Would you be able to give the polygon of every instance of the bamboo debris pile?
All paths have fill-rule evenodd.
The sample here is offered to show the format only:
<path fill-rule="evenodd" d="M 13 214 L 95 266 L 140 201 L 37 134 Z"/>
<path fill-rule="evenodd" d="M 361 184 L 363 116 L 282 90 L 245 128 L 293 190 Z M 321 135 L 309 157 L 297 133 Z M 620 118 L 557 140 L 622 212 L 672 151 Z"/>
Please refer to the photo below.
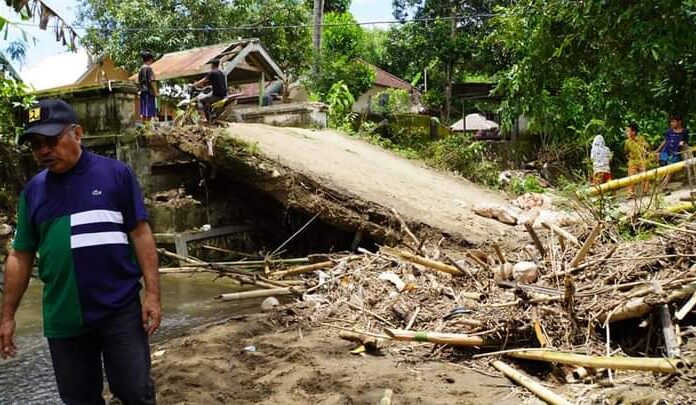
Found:
<path fill-rule="evenodd" d="M 422 243 L 410 232 L 406 233 L 411 250 L 383 247 L 377 252 L 362 251 L 363 255 L 312 268 L 309 272 L 284 271 L 277 274 L 282 281 L 299 277 L 311 285 L 292 306 L 291 314 L 297 321 L 401 341 L 416 342 L 409 353 L 417 353 L 421 347 L 423 356 L 449 358 L 486 354 L 486 350 L 516 350 L 507 354 L 512 359 L 526 359 L 590 371 L 591 378 L 599 378 L 597 370 L 629 370 L 681 375 L 689 367 L 693 349 L 680 348 L 682 332 L 693 328 L 682 320 L 694 321 L 688 315 L 696 304 L 696 234 L 674 230 L 652 240 L 618 243 L 600 223 L 578 231 L 548 227 L 535 230 L 528 244 L 506 252 L 499 246 L 445 254 L 438 245 Z M 529 348 L 547 348 L 545 353 L 528 352 Z M 435 352 L 424 342 L 442 345 Z"/>

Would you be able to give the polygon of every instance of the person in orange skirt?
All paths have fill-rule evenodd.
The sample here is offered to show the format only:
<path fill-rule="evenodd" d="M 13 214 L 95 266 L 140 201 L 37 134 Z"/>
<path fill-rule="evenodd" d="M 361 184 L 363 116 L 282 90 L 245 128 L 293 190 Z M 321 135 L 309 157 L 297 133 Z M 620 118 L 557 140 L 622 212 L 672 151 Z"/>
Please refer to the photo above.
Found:
<path fill-rule="evenodd" d="M 591 152 L 591 158 L 593 165 L 593 184 L 596 185 L 604 183 L 612 179 L 610 164 L 613 154 L 610 149 L 606 145 L 602 135 L 596 135 L 593 141 Z"/>

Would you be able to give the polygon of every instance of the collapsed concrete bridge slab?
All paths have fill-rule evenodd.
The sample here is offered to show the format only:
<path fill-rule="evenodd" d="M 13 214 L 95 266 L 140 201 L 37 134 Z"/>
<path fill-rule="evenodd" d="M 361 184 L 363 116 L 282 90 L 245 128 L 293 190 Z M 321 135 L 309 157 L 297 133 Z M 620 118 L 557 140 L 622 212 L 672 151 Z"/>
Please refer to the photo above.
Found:
<path fill-rule="evenodd" d="M 248 185 L 271 196 L 288 208 L 319 217 L 322 221 L 345 231 L 359 231 L 378 241 L 394 240 L 398 224 L 392 210 L 396 210 L 409 226 L 426 234 L 447 237 L 450 241 L 464 245 L 479 245 L 485 242 L 502 238 L 513 229 L 496 221 L 476 216 L 472 210 L 479 204 L 504 204 L 503 195 L 485 189 L 456 176 L 434 170 L 357 139 L 336 132 L 294 128 L 281 128 L 258 124 L 235 124 L 223 129 L 212 129 L 195 127 L 167 129 L 166 139 L 171 145 L 191 155 L 213 168 L 213 173 L 220 173 L 236 182 Z"/>

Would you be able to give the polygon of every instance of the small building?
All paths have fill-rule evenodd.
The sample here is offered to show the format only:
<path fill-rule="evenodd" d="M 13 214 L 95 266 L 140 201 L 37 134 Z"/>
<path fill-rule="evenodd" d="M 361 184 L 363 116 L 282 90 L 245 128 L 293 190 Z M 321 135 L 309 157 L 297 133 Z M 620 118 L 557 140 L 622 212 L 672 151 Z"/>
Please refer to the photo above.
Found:
<path fill-rule="evenodd" d="M 258 39 L 247 39 L 238 41 L 195 48 L 166 54 L 154 62 L 151 66 L 158 81 L 175 79 L 198 80 L 210 71 L 209 61 L 220 60 L 220 68 L 227 76 L 229 86 L 251 83 L 259 83 L 260 87 L 265 89 L 265 82 L 276 80 L 284 80 L 284 74 L 262 45 Z M 134 74 L 129 79 L 136 81 L 138 75 Z"/>
<path fill-rule="evenodd" d="M 363 94 L 359 96 L 352 108 L 353 112 L 362 113 L 371 113 L 370 109 L 374 98 L 379 96 L 389 89 L 400 89 L 405 91 L 410 95 L 409 112 L 414 113 L 419 113 L 421 109 L 421 105 L 420 101 L 421 95 L 420 91 L 408 82 L 374 65 L 368 64 L 375 70 L 375 79 L 371 88 Z"/>

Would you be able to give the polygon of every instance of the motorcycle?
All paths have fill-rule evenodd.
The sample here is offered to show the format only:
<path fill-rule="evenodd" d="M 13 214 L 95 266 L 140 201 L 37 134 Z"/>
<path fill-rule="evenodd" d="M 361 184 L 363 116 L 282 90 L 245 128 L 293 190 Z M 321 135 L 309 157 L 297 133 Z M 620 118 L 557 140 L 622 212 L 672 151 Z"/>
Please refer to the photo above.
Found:
<path fill-rule="evenodd" d="M 208 86 L 202 88 L 198 88 L 188 83 L 184 88 L 183 95 L 183 99 L 177 104 L 177 108 L 181 111 L 175 119 L 174 122 L 176 126 L 182 126 L 188 124 L 198 124 L 197 119 L 198 115 L 197 106 L 200 99 L 208 95 L 212 91 L 212 87 Z M 227 106 L 235 102 L 239 94 L 232 94 L 211 104 L 205 104 L 204 114 L 207 122 L 211 125 L 223 116 Z"/>

